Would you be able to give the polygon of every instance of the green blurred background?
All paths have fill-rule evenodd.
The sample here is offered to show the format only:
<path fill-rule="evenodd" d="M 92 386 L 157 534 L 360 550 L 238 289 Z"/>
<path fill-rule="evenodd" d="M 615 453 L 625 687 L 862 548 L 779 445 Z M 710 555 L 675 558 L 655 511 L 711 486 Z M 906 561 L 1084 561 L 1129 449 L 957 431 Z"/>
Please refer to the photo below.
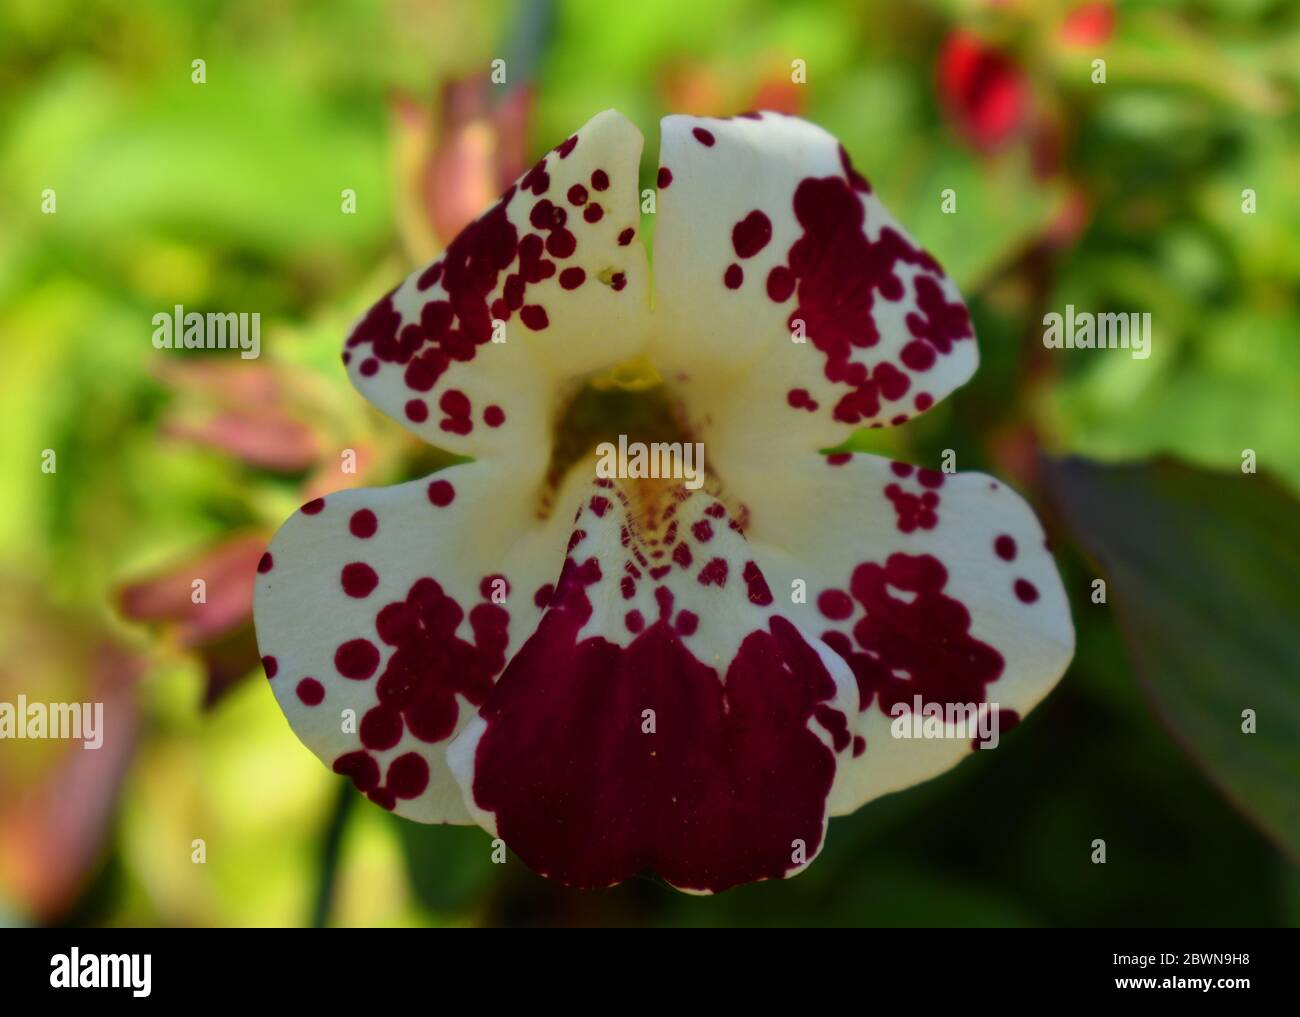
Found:
<path fill-rule="evenodd" d="M 1300 9 L 1285 0 L 1170 2 L 818 2 L 662 0 L 655 3 L 305 0 L 6 0 L 0 20 L 0 384 L 0 697 L 105 702 L 111 737 L 98 753 L 57 742 L 0 742 L 0 924 L 1295 925 L 1300 916 L 1300 668 L 1296 656 L 1300 466 Z M 647 135 L 643 186 L 652 186 L 660 115 L 775 109 L 801 114 L 837 134 L 893 212 L 947 267 L 971 303 L 983 359 L 974 381 L 920 421 L 855 444 L 932 466 L 951 447 L 962 469 L 990 469 L 1025 491 L 1046 519 L 1073 600 L 1080 650 L 1064 682 L 1021 728 L 943 777 L 833 821 L 825 853 L 803 876 L 702 898 L 679 895 L 649 875 L 604 893 L 574 893 L 533 876 L 516 858 L 495 866 L 481 830 L 408 824 L 365 802 L 298 744 L 263 683 L 249 620 L 252 570 L 273 528 L 307 498 L 353 484 L 387 484 L 424 474 L 446 461 L 369 408 L 349 387 L 337 356 L 350 319 L 438 249 L 534 158 L 608 106 L 629 115 Z M 262 313 L 262 358 L 154 351 L 151 317 L 174 306 Z M 1153 355 L 1043 350 L 1042 313 L 1078 309 L 1152 312 Z M 1259 734 L 1240 733 L 1243 708 L 1259 709 Z M 1108 604 L 1089 597 L 1094 577 L 1110 578 Z M 339 472 L 340 449 L 357 450 L 357 474 Z M 957 215 L 940 211 L 942 189 L 957 191 Z M 207 603 L 191 603 L 192 578 L 206 579 Z M 487 80 L 495 58 L 506 60 L 507 84 Z M 1256 451 L 1259 474 L 1241 473 L 1243 449 Z M 1107 840 L 1107 864 L 1090 862 L 1095 838 Z M 356 191 L 355 214 L 340 211 L 345 187 Z"/>

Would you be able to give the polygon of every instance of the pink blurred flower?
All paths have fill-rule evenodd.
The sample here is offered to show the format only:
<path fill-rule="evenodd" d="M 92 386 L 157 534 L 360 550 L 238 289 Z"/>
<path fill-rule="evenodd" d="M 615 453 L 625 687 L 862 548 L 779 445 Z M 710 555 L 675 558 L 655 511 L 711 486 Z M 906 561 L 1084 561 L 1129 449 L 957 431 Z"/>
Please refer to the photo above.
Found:
<path fill-rule="evenodd" d="M 944 44 L 938 60 L 937 84 L 941 105 L 954 127 L 970 144 L 983 151 L 993 151 L 1006 145 L 1024 124 L 1029 107 L 1029 86 L 1022 69 L 1008 56 L 967 30 L 957 29 L 950 34 Z"/>
<path fill-rule="evenodd" d="M 1115 22 L 1115 12 L 1110 3 L 1105 0 L 1094 0 L 1079 5 L 1068 13 L 1060 29 L 1060 37 L 1069 46 L 1096 46 L 1106 43 L 1112 34 Z"/>

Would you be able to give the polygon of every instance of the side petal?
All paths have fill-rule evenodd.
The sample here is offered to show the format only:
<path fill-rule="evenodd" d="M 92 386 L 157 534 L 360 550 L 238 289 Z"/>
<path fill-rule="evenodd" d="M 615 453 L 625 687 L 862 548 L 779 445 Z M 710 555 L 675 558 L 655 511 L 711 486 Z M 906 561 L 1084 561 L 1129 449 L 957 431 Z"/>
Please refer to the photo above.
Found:
<path fill-rule="evenodd" d="M 850 718 L 856 714 L 855 682 L 843 662 L 774 609 L 763 577 L 721 503 L 705 493 L 689 493 L 677 482 L 599 480 L 577 516 L 563 573 L 538 629 L 512 661 L 487 703 L 449 751 L 449 759 L 479 823 L 501 838 L 534 870 L 576 887 L 607 887 L 649 868 L 680 889 L 714 892 L 742 882 L 791 875 L 804 867 L 821 849 L 837 764 L 851 750 Z"/>
<path fill-rule="evenodd" d="M 428 442 L 462 455 L 509 454 L 522 461 L 545 457 L 552 413 L 565 381 L 628 359 L 640 350 L 649 320 L 647 256 L 643 244 L 633 242 L 639 225 L 638 172 L 642 138 L 635 126 L 614 111 L 605 111 L 544 157 L 490 209 L 461 232 L 437 261 L 413 273 L 358 320 L 343 354 L 352 382 L 374 405 Z"/>
<path fill-rule="evenodd" d="M 843 147 L 826 131 L 797 118 L 767 112 L 723 120 L 671 115 L 662 121 L 661 169 L 655 235 L 656 313 L 664 318 L 651 350 L 667 378 L 677 382 L 696 430 L 707 440 L 716 464 L 757 446 L 779 455 L 836 446 L 856 427 L 897 424 L 928 408 L 971 377 L 978 359 L 970 318 L 955 286 L 932 256 L 914 243 L 851 164 Z"/>
<path fill-rule="evenodd" d="M 388 488 L 346 490 L 308 503 L 279 529 L 258 568 L 253 607 L 260 653 L 275 696 L 298 736 L 326 765 L 347 776 L 377 804 L 420 822 L 469 822 L 458 787 L 446 771 L 445 745 L 485 700 L 511 654 L 534 630 L 548 587 L 561 566 L 567 520 L 538 521 L 530 495 L 539 478 L 526 482 L 499 467 L 473 462 L 441 471 L 426 479 Z"/>
<path fill-rule="evenodd" d="M 963 759 L 981 739 L 950 724 L 939 738 L 915 738 L 913 729 L 891 729 L 891 712 L 920 703 L 973 709 L 1004 730 L 1027 714 L 1059 680 L 1074 654 L 1074 632 L 1065 591 L 1033 510 L 1009 487 L 981 473 L 949 475 L 860 454 L 819 457 L 783 468 L 779 476 L 740 475 L 737 487 L 750 512 L 747 534 L 780 604 L 808 631 L 818 635 L 848 662 L 857 679 L 861 709 L 853 764 L 842 768 L 832 805 L 834 815 L 849 812 L 870 799 L 933 777 Z"/>

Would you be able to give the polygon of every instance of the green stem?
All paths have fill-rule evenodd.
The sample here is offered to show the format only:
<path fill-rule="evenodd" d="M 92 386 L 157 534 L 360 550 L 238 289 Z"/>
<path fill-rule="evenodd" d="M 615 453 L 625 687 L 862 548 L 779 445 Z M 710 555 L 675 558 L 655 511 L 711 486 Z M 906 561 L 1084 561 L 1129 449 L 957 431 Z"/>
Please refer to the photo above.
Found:
<path fill-rule="evenodd" d="M 315 928 L 326 928 L 333 905 L 335 885 L 342 852 L 343 833 L 356 796 L 351 783 L 346 780 L 340 780 L 334 803 L 325 829 L 321 850 L 319 876 L 312 911 L 311 926 Z"/>

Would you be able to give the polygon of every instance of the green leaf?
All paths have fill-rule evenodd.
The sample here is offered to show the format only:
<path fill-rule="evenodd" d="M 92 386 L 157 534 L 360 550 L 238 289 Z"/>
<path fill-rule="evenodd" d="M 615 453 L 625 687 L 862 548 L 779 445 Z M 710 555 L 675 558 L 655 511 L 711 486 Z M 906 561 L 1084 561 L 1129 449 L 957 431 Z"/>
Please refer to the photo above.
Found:
<path fill-rule="evenodd" d="M 468 826 L 425 825 L 398 819 L 397 826 L 413 889 L 420 902 L 435 914 L 446 917 L 459 917 L 468 912 L 496 877 L 495 867 L 492 863 L 492 841 L 480 828 Z"/>
<path fill-rule="evenodd" d="M 1071 458 L 1045 464 L 1046 482 L 1070 530 L 1101 567 L 1108 581 L 1108 606 L 1088 605 L 1080 610 L 1110 610 L 1119 622 L 1145 694 L 1171 734 L 1225 796 L 1294 858 L 1300 858 L 1300 542 L 1296 538 L 1300 504 L 1264 474 L 1212 473 L 1168 460 L 1114 467 Z M 1247 711 L 1253 711 L 1256 733 L 1245 733 Z"/>

